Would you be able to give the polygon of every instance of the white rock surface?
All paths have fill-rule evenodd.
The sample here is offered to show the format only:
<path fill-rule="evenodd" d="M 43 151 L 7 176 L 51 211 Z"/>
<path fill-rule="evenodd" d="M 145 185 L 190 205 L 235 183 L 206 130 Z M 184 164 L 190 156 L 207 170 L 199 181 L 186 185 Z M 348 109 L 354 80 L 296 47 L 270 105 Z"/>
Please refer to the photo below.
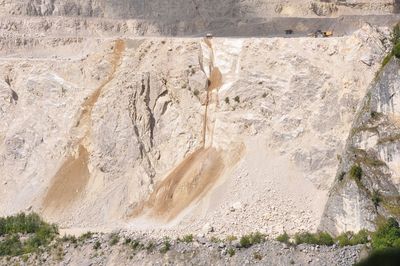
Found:
<path fill-rule="evenodd" d="M 284 231 L 315 230 L 319 223 L 338 165 L 337 155 L 342 153 L 357 108 L 386 50 L 387 32 L 366 26 L 352 35 L 322 39 L 305 37 L 295 38 L 215 38 L 209 43 L 200 38 L 137 38 L 132 35 L 70 38 L 54 36 L 37 40 L 20 38 L 21 31 L 17 31 L 16 38 L 3 39 L 0 54 L 0 147 L 1 194 L 0 215 L 6 215 L 24 210 L 29 207 L 72 232 L 87 229 L 106 231 L 122 227 L 146 231 L 150 234 L 201 233 L 208 222 L 217 234 L 238 234 L 259 230 L 275 235 Z M 90 20 L 87 25 L 99 30 L 100 35 L 119 24 Z M 219 69 L 222 79 L 213 91 L 207 92 L 208 79 L 219 80 L 212 75 L 214 69 Z M 369 66 L 361 62 L 366 54 L 373 54 L 374 62 Z M 53 18 L 48 20 L 53 35 L 58 22 Z M 11 34 L 14 23 L 6 24 L 3 35 Z M 290 15 L 293 8 L 283 5 L 280 13 Z M 41 15 L 51 10 L 44 4 L 39 7 Z M 43 17 L 33 24 L 43 29 Z M 74 23 L 70 18 L 61 23 Z"/>

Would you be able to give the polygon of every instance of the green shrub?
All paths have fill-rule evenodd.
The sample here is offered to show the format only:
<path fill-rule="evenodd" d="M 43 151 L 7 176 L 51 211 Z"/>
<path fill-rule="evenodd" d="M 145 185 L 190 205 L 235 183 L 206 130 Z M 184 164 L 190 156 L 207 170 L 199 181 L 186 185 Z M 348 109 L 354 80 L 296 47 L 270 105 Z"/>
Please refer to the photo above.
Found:
<path fill-rule="evenodd" d="M 76 237 L 75 236 L 67 235 L 69 236 L 65 235 L 61 238 L 62 243 L 63 242 L 71 242 L 73 244 L 77 244 L 77 240 L 78 241 Z"/>
<path fill-rule="evenodd" d="M 186 234 L 183 238 L 183 242 L 188 243 L 193 242 L 193 235 L 191 234 L 187 235 Z"/>
<path fill-rule="evenodd" d="M 93 247 L 94 250 L 97 250 L 101 247 L 101 243 L 98 241 L 96 241 Z"/>
<path fill-rule="evenodd" d="M 228 104 L 230 103 L 230 101 L 229 97 L 226 97 L 225 99 L 225 103 Z"/>
<path fill-rule="evenodd" d="M 331 235 L 325 232 L 320 232 L 322 233 L 317 234 L 318 244 L 321 245 L 325 245 L 329 246 L 334 244 L 334 241 Z"/>
<path fill-rule="evenodd" d="M 236 236 L 232 235 L 228 235 L 226 238 L 226 241 L 230 243 L 238 239 Z"/>
<path fill-rule="evenodd" d="M 19 233 L 24 234 L 28 234 L 35 233 L 41 229 L 46 228 L 46 230 L 55 234 L 58 234 L 58 230 L 57 226 L 49 224 L 43 221 L 38 214 L 34 213 L 27 214 L 21 213 L 14 216 L 9 216 L 5 218 L 0 218 L 0 236 L 3 236 L 7 234 Z"/>
<path fill-rule="evenodd" d="M 212 243 L 219 243 L 223 241 L 217 237 L 213 236 L 212 236 L 210 240 Z"/>
<path fill-rule="evenodd" d="M 303 233 L 296 233 L 295 236 L 295 243 L 298 244 L 306 243 L 309 244 L 316 244 L 317 240 L 316 241 L 315 235 L 307 232 Z"/>
<path fill-rule="evenodd" d="M 350 246 L 351 244 L 350 240 L 352 232 L 345 232 L 347 233 L 343 233 L 336 238 L 337 241 L 339 246 L 341 247 Z"/>
<path fill-rule="evenodd" d="M 240 245 L 245 248 L 247 248 L 255 244 L 258 244 L 264 241 L 265 241 L 265 235 L 258 232 L 254 233 L 250 233 L 252 234 L 242 236 L 240 240 Z"/>
<path fill-rule="evenodd" d="M 230 247 L 232 248 L 228 248 L 227 251 L 227 253 L 230 257 L 234 256 L 236 252 L 234 248 Z"/>
<path fill-rule="evenodd" d="M 398 25 L 396 25 L 393 30 L 392 41 L 391 39 L 393 46 L 392 51 L 383 58 L 381 69 L 387 65 L 392 57 L 395 56 L 397 57 L 395 58 L 400 58 L 400 26 Z M 379 75 L 379 72 L 378 73 Z"/>
<path fill-rule="evenodd" d="M 0 243 L 0 256 L 17 256 L 28 253 L 37 252 L 40 248 L 48 245 L 55 237 L 58 233 L 58 229 L 57 226 L 44 222 L 37 214 L 33 213 L 27 215 L 23 213 L 21 213 L 14 216 L 9 216 L 4 218 L 0 218 L 0 235 L 5 238 Z M 27 238 L 23 241 L 21 241 L 19 235 L 27 235 Z"/>
<path fill-rule="evenodd" d="M 15 235 L 11 236 L 4 237 L 6 238 L 0 242 L 0 256 L 18 256 L 22 254 L 23 254 L 23 246 L 20 240 L 19 236 Z"/>
<path fill-rule="evenodd" d="M 382 68 L 386 66 L 389 62 L 393 55 L 393 52 L 391 52 L 385 56 L 382 62 Z"/>
<path fill-rule="evenodd" d="M 124 245 L 129 245 L 132 241 L 132 239 L 130 238 L 125 238 L 124 243 Z"/>
<path fill-rule="evenodd" d="M 367 230 L 363 229 L 364 230 L 360 230 L 357 234 L 355 234 L 351 240 L 351 245 L 355 245 L 368 243 L 369 240 L 368 239 L 370 234 Z"/>
<path fill-rule="evenodd" d="M 393 29 L 392 40 L 391 40 L 393 44 L 394 45 L 398 44 L 400 41 L 400 26 L 398 23 Z"/>
<path fill-rule="evenodd" d="M 149 241 L 151 242 L 148 242 L 145 248 L 147 251 L 148 252 L 149 252 L 153 251 L 155 246 L 153 242 Z"/>
<path fill-rule="evenodd" d="M 233 99 L 238 103 L 240 103 L 240 99 L 239 96 L 237 96 Z"/>
<path fill-rule="evenodd" d="M 340 247 L 357 245 L 360 244 L 364 244 L 368 242 L 368 240 L 369 232 L 366 230 L 362 230 L 355 234 L 353 232 L 349 232 L 343 233 L 336 238 L 336 240 L 338 243 L 338 244 Z"/>
<path fill-rule="evenodd" d="M 396 44 L 393 49 L 393 53 L 396 58 L 400 58 L 400 42 Z"/>
<path fill-rule="evenodd" d="M 143 245 L 137 240 L 132 240 L 130 244 L 131 248 L 135 250 L 143 247 Z"/>
<path fill-rule="evenodd" d="M 290 237 L 289 236 L 285 231 L 283 234 L 279 235 L 276 239 L 277 241 L 288 244 L 289 242 Z"/>
<path fill-rule="evenodd" d="M 393 218 L 389 218 L 386 222 L 379 226 L 376 232 L 372 234 L 372 245 L 373 249 L 378 250 L 382 250 L 386 248 L 400 248 L 400 230 L 398 222 Z"/>
<path fill-rule="evenodd" d="M 109 244 L 112 246 L 117 245 L 115 244 L 119 243 L 120 237 L 118 234 L 119 233 L 113 233 L 110 235 L 110 239 Z"/>
<path fill-rule="evenodd" d="M 165 237 L 163 243 L 162 248 L 161 246 L 160 252 L 164 254 L 165 253 L 169 251 L 171 246 L 170 239 L 167 237 Z"/>
<path fill-rule="evenodd" d="M 362 170 L 362 168 L 358 165 L 353 165 L 350 170 L 350 177 L 351 177 L 356 180 L 360 181 L 363 173 Z"/>
<path fill-rule="evenodd" d="M 194 93 L 195 96 L 198 96 L 200 93 L 198 89 L 195 89 L 193 93 Z"/>
<path fill-rule="evenodd" d="M 259 232 L 257 232 L 252 234 L 251 235 L 251 239 L 253 244 L 257 244 L 261 243 L 265 241 L 265 235 Z"/>
<path fill-rule="evenodd" d="M 24 246 L 25 253 L 29 253 L 37 251 L 41 246 L 47 246 L 54 239 L 55 235 L 52 231 L 52 229 L 47 227 L 42 227 L 44 228 L 41 228 L 34 234 L 25 241 Z"/>
<path fill-rule="evenodd" d="M 91 238 L 92 238 L 93 234 L 93 233 L 89 231 L 90 232 L 87 232 L 83 234 L 80 236 L 79 235 L 78 241 L 83 242 Z"/>
<path fill-rule="evenodd" d="M 334 242 L 333 238 L 329 234 L 325 232 L 321 232 L 313 234 L 308 232 L 304 232 L 306 233 L 299 233 L 295 235 L 295 240 L 296 244 L 303 244 L 301 243 L 310 244 L 321 245 L 325 245 L 329 246 L 334 244 Z"/>
<path fill-rule="evenodd" d="M 251 246 L 252 245 L 251 243 L 251 239 L 249 235 L 244 235 L 246 236 L 242 236 L 240 240 L 240 245 L 245 248 L 247 248 Z"/>

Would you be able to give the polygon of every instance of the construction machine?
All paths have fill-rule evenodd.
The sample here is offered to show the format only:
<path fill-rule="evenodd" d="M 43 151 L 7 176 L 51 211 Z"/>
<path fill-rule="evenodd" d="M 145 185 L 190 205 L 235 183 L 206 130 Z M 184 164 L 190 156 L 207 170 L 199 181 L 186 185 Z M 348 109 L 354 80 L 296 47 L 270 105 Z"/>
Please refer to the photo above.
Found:
<path fill-rule="evenodd" d="M 329 37 L 333 36 L 333 31 L 324 31 L 318 30 L 312 34 L 310 34 L 316 38 L 320 38 Z"/>

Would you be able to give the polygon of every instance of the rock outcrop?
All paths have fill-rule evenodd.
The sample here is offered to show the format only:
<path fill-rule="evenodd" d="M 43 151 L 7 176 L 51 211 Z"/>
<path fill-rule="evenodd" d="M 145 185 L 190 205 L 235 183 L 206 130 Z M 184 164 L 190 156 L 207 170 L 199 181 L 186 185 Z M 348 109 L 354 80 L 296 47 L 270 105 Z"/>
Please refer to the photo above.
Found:
<path fill-rule="evenodd" d="M 400 84 L 399 73 L 400 69 L 398 59 L 393 58 L 381 71 L 368 91 L 351 130 L 346 150 L 341 159 L 341 163 L 338 170 L 336 184 L 332 190 L 326 208 L 323 220 L 321 222 L 321 228 L 336 234 L 345 231 L 357 231 L 364 229 L 374 230 L 377 223 L 383 218 L 393 217 L 400 218 L 399 205 L 400 174 L 399 169 L 400 128 L 399 93 Z M 358 175 L 355 169 L 359 169 Z"/>

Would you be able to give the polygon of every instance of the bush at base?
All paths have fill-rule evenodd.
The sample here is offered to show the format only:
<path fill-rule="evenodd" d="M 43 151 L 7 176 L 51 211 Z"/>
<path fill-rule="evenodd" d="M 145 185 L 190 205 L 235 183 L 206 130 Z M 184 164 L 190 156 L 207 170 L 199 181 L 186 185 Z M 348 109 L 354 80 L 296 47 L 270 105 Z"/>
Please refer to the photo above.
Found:
<path fill-rule="evenodd" d="M 27 215 L 23 213 L 17 215 L 4 218 L 0 218 L 0 236 L 5 237 L 0 243 L 0 256 L 16 256 L 37 251 L 42 247 L 47 246 L 55 237 L 58 233 L 58 230 L 56 226 L 44 222 L 37 214 L 33 213 Z M 20 234 L 29 236 L 25 241 L 21 241 Z"/>
<path fill-rule="evenodd" d="M 314 234 L 306 232 L 304 233 L 299 233 L 295 235 L 295 243 L 298 244 L 303 244 L 301 243 L 310 244 L 325 245 L 329 246 L 334 244 L 334 240 L 333 240 L 332 236 L 325 232 L 321 232 Z"/>
<path fill-rule="evenodd" d="M 400 230 L 399 223 L 393 218 L 389 218 L 385 223 L 378 227 L 378 228 L 376 232 L 372 234 L 372 245 L 373 249 L 378 250 L 382 250 L 388 248 L 400 248 Z"/>

